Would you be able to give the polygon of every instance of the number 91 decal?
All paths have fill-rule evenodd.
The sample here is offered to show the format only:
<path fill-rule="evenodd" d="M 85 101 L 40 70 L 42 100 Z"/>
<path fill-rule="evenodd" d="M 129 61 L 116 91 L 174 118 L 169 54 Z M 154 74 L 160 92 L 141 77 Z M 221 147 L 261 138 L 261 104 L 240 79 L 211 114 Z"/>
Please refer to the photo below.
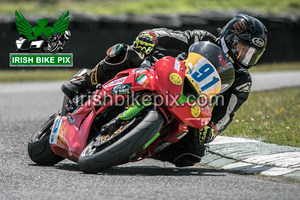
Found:
<path fill-rule="evenodd" d="M 193 65 L 192 63 L 188 63 L 188 66 L 192 69 L 188 73 L 187 77 L 191 80 L 191 82 L 197 90 L 200 90 L 202 94 L 211 95 L 216 95 L 220 92 L 221 88 L 221 81 L 218 73 L 214 66 L 205 58 L 201 56 L 201 58 Z"/>

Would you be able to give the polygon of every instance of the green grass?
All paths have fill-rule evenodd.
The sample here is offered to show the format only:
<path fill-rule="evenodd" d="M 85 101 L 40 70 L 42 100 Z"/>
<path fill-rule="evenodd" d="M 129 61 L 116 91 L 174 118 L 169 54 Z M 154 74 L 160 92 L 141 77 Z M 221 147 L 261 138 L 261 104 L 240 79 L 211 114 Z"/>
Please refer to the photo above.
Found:
<path fill-rule="evenodd" d="M 71 78 L 78 70 L 73 70 L 75 69 L 69 70 L 47 70 L 49 69 L 41 70 L 22 69 L 24 70 L 0 70 L 0 82 L 7 82 L 28 81 L 46 81 L 63 80 L 67 80 Z"/>
<path fill-rule="evenodd" d="M 258 140 L 269 143 L 274 143 L 280 145 L 285 145 L 289 146 L 300 147 L 300 88 L 291 88 L 289 89 L 285 89 L 267 92 L 250 93 L 249 98 L 241 108 L 237 111 L 233 121 L 223 133 L 222 135 L 249 138 Z"/>
<path fill-rule="evenodd" d="M 66 10 L 70 10 L 71 12 L 76 12 L 107 15 L 118 14 L 135 14 L 139 15 L 152 14 L 165 14 L 178 13 L 193 14 L 205 10 L 220 10 L 218 11 L 235 9 L 246 10 L 244 9 L 255 10 L 270 13 L 276 13 L 287 12 L 300 13 L 300 0 L 263 0 L 265 1 L 257 0 L 200 0 L 147 0 L 141 0 L 137 1 L 133 0 L 103 0 L 99 1 L 93 0 L 44 0 L 44 2 L 51 2 L 49 3 L 39 4 L 37 0 L 29 0 L 25 1 L 19 0 L 0 0 L 1 5 L 0 8 L 0 13 L 11 14 L 16 10 L 20 11 L 22 14 L 27 13 L 32 13 L 57 15 L 57 13 Z"/>

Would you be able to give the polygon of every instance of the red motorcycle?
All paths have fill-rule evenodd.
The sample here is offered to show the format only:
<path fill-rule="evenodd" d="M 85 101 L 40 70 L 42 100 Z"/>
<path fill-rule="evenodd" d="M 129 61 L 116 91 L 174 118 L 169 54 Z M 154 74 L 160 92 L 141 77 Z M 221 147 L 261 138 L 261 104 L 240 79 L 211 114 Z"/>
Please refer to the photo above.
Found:
<path fill-rule="evenodd" d="M 78 163 L 81 170 L 87 173 L 96 173 L 116 165 L 142 160 L 177 142 L 187 134 L 189 127 L 201 129 L 210 122 L 213 97 L 229 88 L 234 80 L 234 69 L 230 60 L 217 45 L 209 42 L 194 43 L 190 48 L 187 60 L 180 61 L 172 57 L 165 57 L 157 61 L 151 67 L 131 69 L 118 73 L 115 78 L 102 85 L 98 85 L 96 90 L 89 96 L 78 96 L 71 101 L 65 97 L 62 110 L 53 116 L 33 135 L 28 144 L 28 152 L 31 160 L 40 165 L 53 165 L 66 158 Z"/>

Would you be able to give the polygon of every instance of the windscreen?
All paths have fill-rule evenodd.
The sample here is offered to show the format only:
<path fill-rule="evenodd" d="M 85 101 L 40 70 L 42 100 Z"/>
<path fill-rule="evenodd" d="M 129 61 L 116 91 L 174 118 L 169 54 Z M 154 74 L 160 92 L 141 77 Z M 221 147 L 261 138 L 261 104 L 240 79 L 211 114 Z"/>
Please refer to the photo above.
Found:
<path fill-rule="evenodd" d="M 199 42 L 194 44 L 190 47 L 188 57 L 186 61 L 187 71 L 188 71 L 186 76 L 190 82 L 199 93 L 214 96 L 227 90 L 232 84 L 234 80 L 235 74 L 233 64 L 221 49 L 221 48 L 214 44 L 210 42 Z"/>

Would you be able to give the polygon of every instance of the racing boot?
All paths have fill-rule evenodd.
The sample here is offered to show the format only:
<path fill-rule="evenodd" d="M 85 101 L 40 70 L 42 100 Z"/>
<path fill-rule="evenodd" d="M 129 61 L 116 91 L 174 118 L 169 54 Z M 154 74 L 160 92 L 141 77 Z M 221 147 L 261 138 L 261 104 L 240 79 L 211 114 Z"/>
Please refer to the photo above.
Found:
<path fill-rule="evenodd" d="M 91 84 L 89 84 L 90 80 L 90 74 L 91 70 L 86 69 L 82 69 L 73 76 L 70 80 L 66 82 L 62 85 L 61 89 L 64 93 L 69 99 L 73 99 L 74 98 L 76 94 L 81 94 L 79 93 L 85 92 L 89 89 L 93 89 L 92 88 Z"/>
<path fill-rule="evenodd" d="M 177 167 L 183 167 L 194 166 L 195 164 L 200 162 L 202 157 L 204 156 L 207 151 L 208 147 L 208 145 L 204 144 L 199 141 L 199 131 L 196 130 L 198 129 L 191 128 L 190 129 L 186 136 L 178 142 L 155 154 L 151 156 L 151 158 L 162 161 L 166 161 L 171 163 L 175 165 Z"/>

